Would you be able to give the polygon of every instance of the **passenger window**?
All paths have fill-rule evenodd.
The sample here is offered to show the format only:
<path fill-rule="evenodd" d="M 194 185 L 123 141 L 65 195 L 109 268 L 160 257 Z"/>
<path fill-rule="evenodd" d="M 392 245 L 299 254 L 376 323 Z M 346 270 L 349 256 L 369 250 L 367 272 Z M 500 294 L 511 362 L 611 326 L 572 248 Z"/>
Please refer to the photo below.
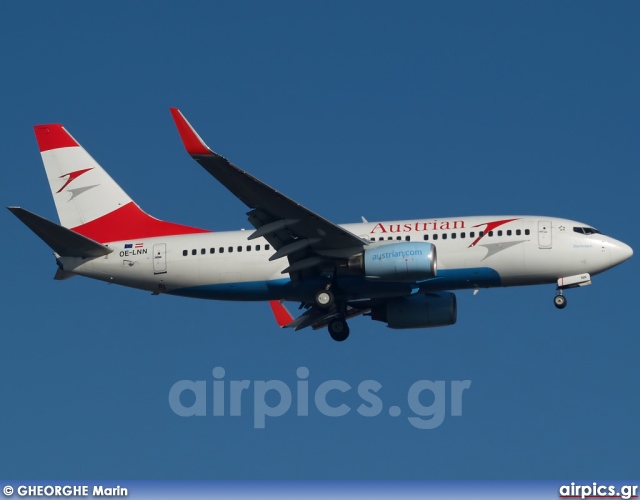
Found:
<path fill-rule="evenodd" d="M 204 255 L 205 253 L 206 255 L 206 249 L 204 248 L 202 248 L 200 253 Z"/>
<path fill-rule="evenodd" d="M 384 237 L 379 237 L 379 241 L 383 241 L 384 239 Z"/>
<path fill-rule="evenodd" d="M 452 233 L 451 236 L 452 239 L 455 239 L 456 237 L 456 233 Z"/>
<path fill-rule="evenodd" d="M 197 251 L 196 249 L 192 249 L 192 255 L 197 255 Z"/>
<path fill-rule="evenodd" d="M 240 244 L 237 248 L 237 251 L 240 252 L 242 251 L 242 247 Z"/>
<path fill-rule="evenodd" d="M 228 247 L 228 252 L 231 253 L 233 252 L 233 247 L 231 246 Z"/>
<path fill-rule="evenodd" d="M 423 237 L 424 240 L 427 241 L 429 240 L 429 235 L 427 234 L 426 233 Z"/>
<path fill-rule="evenodd" d="M 410 241 L 411 237 L 410 236 L 406 236 L 405 239 L 405 241 Z"/>
<path fill-rule="evenodd" d="M 187 250 L 183 250 L 183 256 L 187 256 L 188 255 L 188 251 Z"/>
<path fill-rule="evenodd" d="M 525 229 L 525 235 L 530 235 L 530 231 L 529 229 Z"/>
<path fill-rule="evenodd" d="M 215 252 L 215 248 L 211 247 L 213 248 L 210 248 L 210 254 L 214 254 Z"/>
<path fill-rule="evenodd" d="M 432 236 L 433 240 L 437 240 L 438 238 L 438 234 L 435 234 Z"/>
<path fill-rule="evenodd" d="M 402 237 L 401 236 L 397 236 L 396 239 L 397 240 L 401 241 L 402 239 Z"/>
<path fill-rule="evenodd" d="M 393 240 L 393 237 L 390 236 L 386 239 L 389 240 Z"/>
<path fill-rule="evenodd" d="M 370 238 L 370 241 L 375 241 L 375 238 Z"/>
<path fill-rule="evenodd" d="M 493 237 L 494 233 L 493 231 L 489 231 L 488 235 L 489 237 Z"/>
<path fill-rule="evenodd" d="M 447 233 L 443 233 L 442 236 L 443 241 L 445 239 L 447 239 Z"/>
<path fill-rule="evenodd" d="M 501 230 L 499 230 L 497 234 L 497 236 L 501 236 L 503 235 L 503 231 Z"/>
<path fill-rule="evenodd" d="M 268 244 L 266 245 L 265 246 L 265 250 L 269 251 L 268 250 L 270 249 L 270 245 Z"/>
<path fill-rule="evenodd" d="M 516 235 L 520 236 L 521 234 L 521 230 L 519 229 L 517 230 L 516 231 Z"/>
<path fill-rule="evenodd" d="M 512 230 L 507 230 L 507 236 L 511 236 L 512 234 Z"/>
<path fill-rule="evenodd" d="M 222 247 L 219 248 L 219 253 L 224 253 L 224 248 Z"/>
<path fill-rule="evenodd" d="M 479 236 L 482 237 L 484 236 L 484 231 L 479 231 Z"/>
<path fill-rule="evenodd" d="M 246 249 L 247 251 L 251 251 L 252 248 L 251 245 L 247 245 Z"/>
<path fill-rule="evenodd" d="M 470 232 L 470 238 L 474 238 L 475 236 L 475 232 L 471 231 L 473 232 Z"/>
<path fill-rule="evenodd" d="M 256 251 L 260 251 L 261 245 L 257 244 L 259 245 L 256 245 Z"/>
<path fill-rule="evenodd" d="M 463 232 L 460 234 L 460 237 L 464 239 L 466 234 L 467 233 Z"/>

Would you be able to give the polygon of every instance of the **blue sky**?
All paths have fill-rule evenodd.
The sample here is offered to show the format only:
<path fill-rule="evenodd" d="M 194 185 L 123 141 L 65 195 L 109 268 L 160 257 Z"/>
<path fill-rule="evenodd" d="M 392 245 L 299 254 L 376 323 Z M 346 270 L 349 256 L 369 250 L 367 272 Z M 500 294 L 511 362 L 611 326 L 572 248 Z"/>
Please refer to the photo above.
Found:
<path fill-rule="evenodd" d="M 185 154 L 167 108 L 179 106 L 213 150 L 334 222 L 473 215 L 540 214 L 581 220 L 638 249 L 637 187 L 640 62 L 637 3 L 551 2 L 220 2 L 50 3 L 4 2 L 0 6 L 0 62 L 4 100 L 0 147 L 3 163 L 0 196 L 4 205 L 19 205 L 56 221 L 56 215 L 31 127 L 39 123 L 62 123 L 143 209 L 161 219 L 218 230 L 246 229 L 245 207 Z M 49 249 L 7 211 L 0 219 L 5 244 L 0 247 L 4 270 L 0 348 L 0 476 L 19 478 L 265 479 L 310 478 L 496 479 L 629 477 L 637 475 L 639 438 L 637 296 L 637 258 L 594 278 L 594 286 L 568 292 L 569 306 L 561 312 L 552 307 L 553 286 L 459 292 L 458 324 L 438 330 L 393 331 L 364 317 L 352 321 L 349 341 L 337 345 L 325 331 L 280 331 L 265 304 L 223 303 L 158 296 L 79 278 L 54 283 L 55 262 Z M 205 380 L 210 394 L 214 367 L 223 367 L 229 380 L 280 380 L 295 390 L 298 367 L 308 367 L 310 391 L 329 380 L 343 380 L 355 389 L 331 401 L 353 407 L 347 416 L 330 418 L 311 408 L 309 417 L 297 417 L 294 409 L 254 430 L 250 399 L 239 417 L 178 417 L 168 405 L 169 389 L 179 380 Z M 419 430 L 408 423 L 407 390 L 418 380 L 471 380 L 460 418 L 448 415 L 437 429 Z M 359 416 L 356 388 L 363 380 L 378 380 L 385 411 L 375 417 Z M 402 416 L 390 417 L 388 407 L 401 406 Z"/>

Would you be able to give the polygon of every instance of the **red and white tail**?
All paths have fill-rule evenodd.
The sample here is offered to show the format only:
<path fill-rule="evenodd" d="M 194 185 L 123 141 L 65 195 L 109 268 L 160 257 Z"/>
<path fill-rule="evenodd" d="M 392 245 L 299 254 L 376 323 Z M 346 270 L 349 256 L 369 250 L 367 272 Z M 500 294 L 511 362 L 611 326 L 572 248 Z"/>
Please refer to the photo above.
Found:
<path fill-rule="evenodd" d="M 35 125 L 35 133 L 60 221 L 61 225 L 101 243 L 161 236 L 207 232 L 206 230 L 161 221 L 145 213 L 67 131 L 61 124 Z"/>

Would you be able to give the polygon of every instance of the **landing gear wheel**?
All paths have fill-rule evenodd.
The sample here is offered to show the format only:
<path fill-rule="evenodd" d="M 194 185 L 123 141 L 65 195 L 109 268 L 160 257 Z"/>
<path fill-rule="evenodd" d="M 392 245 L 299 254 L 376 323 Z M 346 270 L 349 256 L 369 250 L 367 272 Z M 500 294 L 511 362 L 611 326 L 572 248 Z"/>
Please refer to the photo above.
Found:
<path fill-rule="evenodd" d="M 562 295 L 556 295 L 554 298 L 554 304 L 558 309 L 562 309 L 566 307 L 567 303 L 567 299 Z"/>
<path fill-rule="evenodd" d="M 333 293 L 329 290 L 321 290 L 316 294 L 315 299 L 315 304 L 319 307 L 323 309 L 327 309 L 333 305 L 334 301 L 334 297 Z"/>
<path fill-rule="evenodd" d="M 347 323 L 344 319 L 334 319 L 329 322 L 328 327 L 330 334 L 332 339 L 339 342 L 346 340 L 349 335 L 350 331 L 349 327 Z"/>

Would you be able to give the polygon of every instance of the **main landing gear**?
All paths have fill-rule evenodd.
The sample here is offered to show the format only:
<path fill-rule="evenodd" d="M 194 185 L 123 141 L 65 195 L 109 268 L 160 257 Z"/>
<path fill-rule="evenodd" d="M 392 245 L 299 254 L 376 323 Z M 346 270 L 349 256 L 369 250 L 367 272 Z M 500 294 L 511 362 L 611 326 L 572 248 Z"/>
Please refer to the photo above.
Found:
<path fill-rule="evenodd" d="M 326 290 L 321 290 L 316 293 L 315 300 L 315 305 L 322 309 L 329 309 L 333 305 L 335 300 L 333 292 L 328 288 L 324 289 Z"/>
<path fill-rule="evenodd" d="M 342 304 L 336 304 L 334 294 L 331 290 L 331 283 L 328 283 L 324 289 L 317 292 L 314 300 L 316 307 L 317 307 L 328 312 L 333 307 L 337 307 L 338 311 L 344 310 L 344 306 L 341 307 Z M 349 327 L 342 313 L 340 317 L 330 320 L 328 324 L 328 328 L 331 338 L 336 341 L 341 342 L 348 338 L 350 331 Z"/>
<path fill-rule="evenodd" d="M 341 342 L 347 339 L 349 335 L 350 331 L 347 321 L 341 318 L 337 318 L 330 321 L 328 325 L 328 328 L 331 338 L 336 341 Z"/>
<path fill-rule="evenodd" d="M 554 298 L 554 305 L 559 309 L 563 309 L 567 306 L 567 301 L 566 297 L 562 294 L 562 289 L 560 289 Z"/>

